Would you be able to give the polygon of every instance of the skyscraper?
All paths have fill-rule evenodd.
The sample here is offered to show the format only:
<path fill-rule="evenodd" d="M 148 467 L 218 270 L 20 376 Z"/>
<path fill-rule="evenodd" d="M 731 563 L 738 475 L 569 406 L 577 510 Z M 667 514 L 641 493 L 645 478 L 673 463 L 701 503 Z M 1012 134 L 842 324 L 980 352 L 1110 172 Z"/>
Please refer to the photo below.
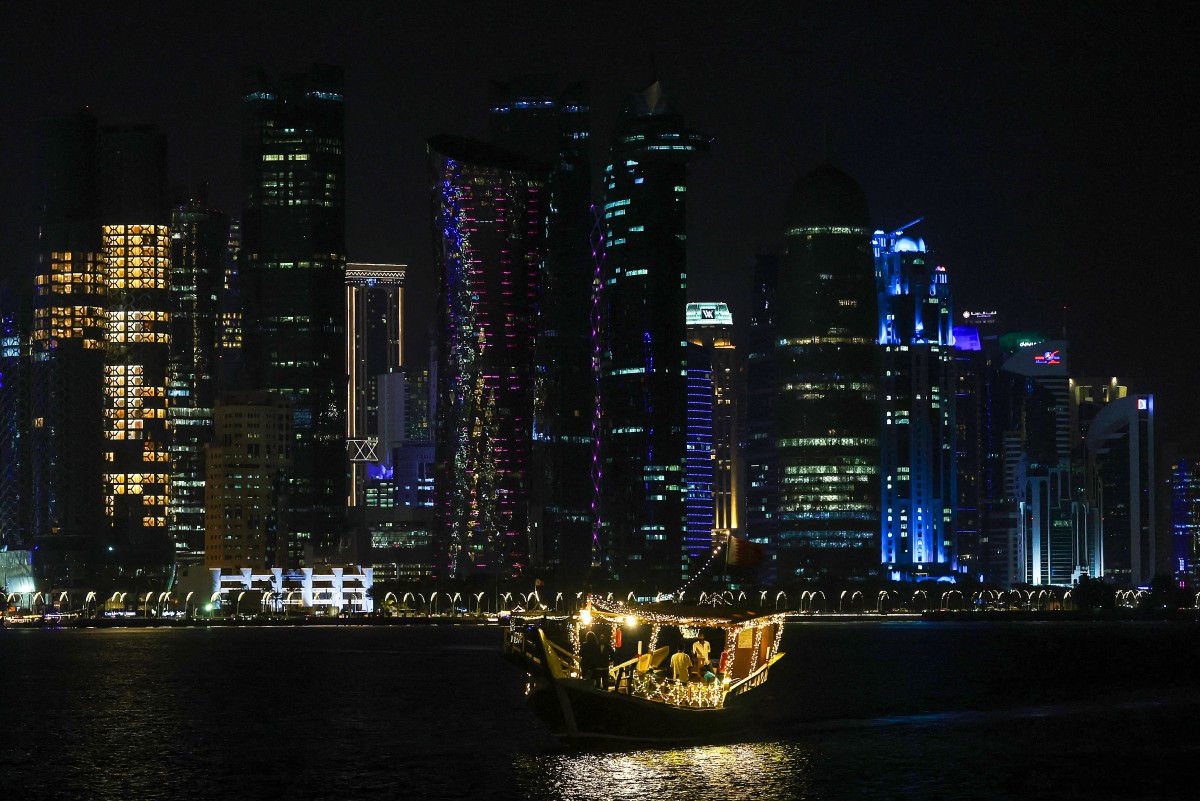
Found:
<path fill-rule="evenodd" d="M 590 320 L 592 264 L 589 234 L 593 224 L 591 214 L 590 104 L 588 84 L 577 81 L 559 92 L 557 79 L 551 75 L 532 75 L 492 85 L 489 115 L 492 143 L 550 167 L 547 189 L 549 195 L 544 264 L 538 306 L 532 469 L 529 482 L 531 555 L 535 569 L 547 569 L 573 584 L 580 582 L 591 563 L 593 487 L 589 470 L 595 390 L 591 367 L 592 347 Z"/>
<path fill-rule="evenodd" d="M 1071 448 L 1074 429 L 1068 372 L 1068 351 L 1066 341 L 1047 340 L 1035 334 L 1019 332 L 1002 336 L 999 344 L 1008 355 L 999 373 L 998 412 L 1002 421 L 1003 499 L 994 506 L 994 513 L 1004 518 L 993 521 L 997 537 L 1007 526 L 1012 570 L 1004 583 L 1071 584 L 1076 562 L 1074 488 L 1071 472 Z"/>
<path fill-rule="evenodd" d="M 715 515 L 714 494 L 714 374 L 710 352 L 701 345 L 691 343 L 687 344 L 686 396 L 686 443 L 685 466 L 686 488 L 685 515 L 683 578 L 688 580 L 701 568 L 714 545 L 714 519 Z"/>
<path fill-rule="evenodd" d="M 288 532 L 288 479 L 294 436 L 292 428 L 293 414 L 288 401 L 280 396 L 261 392 L 226 392 L 214 408 L 214 439 L 206 446 L 205 527 L 205 566 L 209 568 L 262 570 L 285 567 Z"/>
<path fill-rule="evenodd" d="M 199 187 L 173 206 L 171 221 L 171 340 L 167 413 L 172 435 L 168 500 L 168 529 L 175 546 L 177 560 L 197 561 L 203 558 L 205 543 L 205 445 L 212 440 L 212 417 L 218 386 L 218 346 L 220 315 L 228 257 L 229 218 L 208 206 L 206 187 Z"/>
<path fill-rule="evenodd" d="M 101 132 L 101 213 L 105 287 L 107 295 L 104 379 L 105 409 L 105 505 L 122 565 L 127 569 L 166 572 L 174 562 L 174 551 L 167 527 L 171 435 L 167 396 L 172 327 L 169 214 L 167 198 L 167 156 L 165 135 L 150 126 L 108 127 Z"/>
<path fill-rule="evenodd" d="M 439 136 L 428 142 L 433 182 L 435 260 L 438 279 L 436 472 L 434 534 L 437 575 L 453 577 L 477 573 L 519 578 L 529 565 L 528 514 L 532 437 L 537 309 L 547 208 L 546 168 L 522 156 L 486 144 L 450 136 Z"/>
<path fill-rule="evenodd" d="M 307 73 L 284 75 L 273 81 L 260 71 L 251 75 L 243 101 L 243 177 L 245 193 L 239 278 L 243 304 L 244 386 L 279 393 L 292 405 L 295 440 L 289 479 L 289 565 L 334 561 L 344 529 L 349 466 L 346 452 L 345 275 L 344 197 L 345 193 L 343 76 L 340 67 L 313 65 Z"/>
<path fill-rule="evenodd" d="M 740 429 L 743 400 L 741 396 L 741 366 L 736 359 L 736 350 L 733 343 L 733 319 L 726 303 L 688 303 L 685 312 L 688 342 L 705 347 L 711 365 L 713 392 L 712 406 L 713 516 L 714 546 L 723 543 L 730 532 L 740 528 L 742 515 Z"/>
<path fill-rule="evenodd" d="M 688 128 L 658 82 L 630 98 L 612 144 L 605 172 L 604 235 L 605 256 L 602 295 L 600 399 L 601 403 L 601 540 L 608 573 L 617 580 L 646 583 L 645 590 L 672 591 L 685 571 L 685 404 L 686 340 L 683 310 L 686 297 L 686 200 L 688 164 L 708 149 L 709 138 Z"/>
<path fill-rule="evenodd" d="M 776 403 L 778 399 L 775 320 L 779 272 L 779 258 L 777 254 L 758 254 L 755 259 L 746 369 L 746 419 L 745 450 L 746 532 L 752 541 L 763 546 L 774 546 L 777 542 L 777 520 L 779 497 L 776 438 Z M 775 579 L 779 553 L 773 552 L 766 568 L 768 581 Z"/>
<path fill-rule="evenodd" d="M 864 576 L 878 572 L 879 456 L 878 365 L 876 297 L 868 211 L 864 192 L 851 177 L 825 163 L 798 179 L 786 208 L 786 249 L 780 264 L 775 312 L 777 396 L 775 410 L 778 504 L 775 522 L 781 579 L 827 575 Z"/>
<path fill-rule="evenodd" d="M 397 264 L 375 264 L 353 263 L 346 266 L 346 356 L 349 375 L 347 398 L 347 437 L 351 447 L 351 485 L 348 505 L 354 509 L 363 505 L 368 465 L 382 460 L 374 444 L 380 434 L 378 376 L 400 369 L 403 359 L 403 289 L 406 266 Z"/>
<path fill-rule="evenodd" d="M 958 571 L 954 523 L 957 495 L 955 396 L 951 293 L 945 268 L 936 264 L 924 241 L 907 238 L 902 230 L 887 234 L 877 230 L 874 243 L 878 293 L 879 343 L 882 347 L 881 404 L 881 544 L 883 569 L 895 580 L 951 576 Z"/>
<path fill-rule="evenodd" d="M 1194 586 L 1200 575 L 1200 475 L 1195 458 L 1177 459 L 1170 468 L 1171 513 L 1170 517 L 1172 550 L 1171 570 L 1176 580 L 1189 582 Z"/>
<path fill-rule="evenodd" d="M 1093 419 L 1087 432 L 1088 472 L 1091 504 L 1099 513 L 1101 531 L 1098 539 L 1099 553 L 1091 562 L 1101 566 L 1103 578 L 1119 586 L 1130 587 L 1148 586 L 1154 577 L 1157 560 L 1156 502 L 1154 408 L 1154 395 L 1135 394 L 1109 402 Z"/>
<path fill-rule="evenodd" d="M 104 394 L 105 318 L 104 263 L 101 249 L 98 124 L 88 112 L 81 112 L 71 117 L 50 121 L 44 125 L 41 173 L 42 202 L 38 257 L 35 267 L 30 375 L 31 387 L 31 528 L 37 553 L 36 570 L 50 585 L 64 588 L 85 586 L 88 567 L 106 536 L 104 511 L 105 437 Z"/>

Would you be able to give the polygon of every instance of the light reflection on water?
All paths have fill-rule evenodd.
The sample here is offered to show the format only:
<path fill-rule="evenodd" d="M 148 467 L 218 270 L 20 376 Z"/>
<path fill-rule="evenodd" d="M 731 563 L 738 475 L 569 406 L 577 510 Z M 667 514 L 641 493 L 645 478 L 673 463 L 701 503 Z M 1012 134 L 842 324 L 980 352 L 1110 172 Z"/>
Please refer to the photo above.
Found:
<path fill-rule="evenodd" d="M 809 798 L 812 751 L 801 744 L 772 742 L 713 745 L 674 749 L 652 749 L 608 753 L 580 752 L 516 756 L 514 768 L 518 784 L 525 795 L 532 799 L 569 799 L 573 801 L 615 801 L 704 797 L 726 799 L 730 801 L 783 801 Z"/>

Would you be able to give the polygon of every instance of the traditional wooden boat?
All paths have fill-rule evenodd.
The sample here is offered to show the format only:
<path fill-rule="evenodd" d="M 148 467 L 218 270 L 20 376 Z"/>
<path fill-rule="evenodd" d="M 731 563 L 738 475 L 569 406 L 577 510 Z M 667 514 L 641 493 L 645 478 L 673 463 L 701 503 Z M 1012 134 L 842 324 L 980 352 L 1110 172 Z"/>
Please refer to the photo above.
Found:
<path fill-rule="evenodd" d="M 570 741 L 615 740 L 654 742 L 706 741 L 733 736 L 746 729 L 751 721 L 749 693 L 767 681 L 770 668 L 784 655 L 779 651 L 785 615 L 730 608 L 692 607 L 670 604 L 632 606 L 594 598 L 575 617 L 513 616 L 505 632 L 504 654 L 527 672 L 526 694 L 535 712 L 557 737 Z M 585 676 L 581 649 L 588 632 L 596 632 L 629 656 L 596 676 Z M 715 658 L 711 671 L 690 670 L 692 641 L 702 632 L 711 639 Z"/>

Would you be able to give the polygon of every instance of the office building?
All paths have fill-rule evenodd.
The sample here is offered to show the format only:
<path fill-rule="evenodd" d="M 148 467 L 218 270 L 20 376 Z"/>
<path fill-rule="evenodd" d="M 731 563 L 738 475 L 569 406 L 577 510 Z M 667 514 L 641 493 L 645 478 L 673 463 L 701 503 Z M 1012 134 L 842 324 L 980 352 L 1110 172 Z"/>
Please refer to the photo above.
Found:
<path fill-rule="evenodd" d="M 41 130 L 43 145 L 40 176 L 42 190 L 37 259 L 35 270 L 29 374 L 30 388 L 30 523 L 36 556 L 35 569 L 48 586 L 79 589 L 89 582 L 95 557 L 108 542 L 104 484 L 106 443 L 104 377 L 106 306 L 100 219 L 99 133 L 97 121 L 88 112 L 81 112 L 71 117 L 48 121 Z"/>
<path fill-rule="evenodd" d="M 938 264 L 922 239 L 912 239 L 901 229 L 888 234 L 877 230 L 874 240 L 880 340 L 884 370 L 880 378 L 881 438 L 880 486 L 881 498 L 881 542 L 883 570 L 894 580 L 916 580 L 924 578 L 952 578 L 958 572 L 954 518 L 957 503 L 956 434 L 952 296 L 946 268 Z"/>
<path fill-rule="evenodd" d="M 291 454 L 294 446 L 293 413 L 288 400 L 268 393 L 225 393 L 214 408 L 214 438 L 206 447 L 205 526 L 205 567 L 230 570 L 283 568 L 288 550 L 289 505 L 287 495 L 290 488 Z"/>
<path fill-rule="evenodd" d="M 726 541 L 731 532 L 739 529 L 744 515 L 741 485 L 742 456 L 740 447 L 741 417 L 745 401 L 742 396 L 743 376 L 733 341 L 733 319 L 726 303 L 688 303 L 684 314 L 688 341 L 705 348 L 711 364 L 713 388 L 712 411 L 712 425 L 714 528 L 713 545 L 719 546 Z"/>
<path fill-rule="evenodd" d="M 1195 587 L 1200 576 L 1200 508 L 1200 473 L 1195 459 L 1185 458 L 1173 462 L 1170 467 L 1171 511 L 1170 515 L 1171 535 L 1171 573 L 1177 581 L 1187 583 Z"/>
<path fill-rule="evenodd" d="M 1032 332 L 1018 332 L 1000 336 L 1000 346 L 1007 355 L 999 375 L 998 405 L 1002 424 L 1002 453 L 1004 477 L 1004 501 L 996 504 L 995 513 L 1008 519 L 994 524 L 1008 526 L 1011 569 L 1004 584 L 1020 583 L 1070 585 L 1075 571 L 1077 510 L 1074 505 L 1071 454 L 1075 427 L 1068 374 L 1068 342 L 1046 339 Z"/>
<path fill-rule="evenodd" d="M 774 414 L 778 500 L 773 512 L 780 580 L 871 576 L 879 573 L 879 414 L 877 397 L 879 368 L 875 280 L 867 203 L 861 188 L 850 176 L 825 163 L 797 180 L 786 208 L 786 249 L 780 260 L 774 312 L 776 397 Z"/>
<path fill-rule="evenodd" d="M 105 509 L 112 528 L 117 561 L 123 570 L 166 574 L 174 563 L 174 548 L 167 530 L 171 429 L 167 414 L 168 372 L 171 349 L 172 320 L 170 216 L 166 180 L 167 156 L 165 136 L 155 128 L 145 126 L 105 127 L 101 133 L 101 205 L 103 272 L 106 295 L 104 388 L 105 440 Z"/>
<path fill-rule="evenodd" d="M 531 75 L 492 85 L 489 109 L 491 143 L 548 166 L 549 200 L 542 276 L 538 304 L 532 463 L 530 479 L 530 554 L 533 567 L 573 585 L 581 584 L 592 562 L 592 507 L 594 491 L 589 470 L 596 391 L 591 364 L 592 346 L 591 314 L 593 261 L 590 234 L 593 224 L 591 212 L 590 105 L 589 86 L 581 81 L 560 90 L 554 75 Z"/>
<path fill-rule="evenodd" d="M 456 577 L 478 572 L 513 579 L 523 576 L 529 564 L 528 516 L 534 400 L 537 311 L 548 199 L 545 168 L 518 154 L 476 141 L 441 135 L 428 142 L 433 184 L 435 260 L 438 281 L 436 469 L 434 511 L 435 568 L 439 577 Z"/>
<path fill-rule="evenodd" d="M 686 220 L 688 165 L 708 150 L 709 137 L 689 129 L 658 82 L 629 99 L 614 137 L 605 171 L 603 222 L 604 254 L 600 322 L 600 541 L 605 572 L 614 579 L 647 591 L 673 591 L 687 570 L 688 556 L 684 546 L 686 483 L 686 337 L 684 313 L 687 281 Z"/>
<path fill-rule="evenodd" d="M 687 347 L 686 396 L 686 446 L 685 463 L 686 493 L 685 516 L 683 578 L 688 580 L 703 566 L 714 546 L 714 520 L 715 512 L 713 487 L 714 483 L 714 384 L 712 362 L 709 351 L 702 346 L 690 342 Z"/>
<path fill-rule="evenodd" d="M 746 367 L 746 414 L 745 453 L 746 533 L 751 541 L 769 548 L 766 579 L 775 579 L 778 554 L 773 546 L 777 541 L 776 517 L 779 503 L 779 488 L 776 459 L 776 418 L 777 382 L 775 318 L 779 267 L 778 254 L 759 254 L 755 260 Z"/>
<path fill-rule="evenodd" d="M 1154 395 L 1133 394 L 1108 402 L 1091 421 L 1086 436 L 1089 506 L 1094 509 L 1100 524 L 1100 536 L 1092 538 L 1093 548 L 1089 560 L 1092 565 L 1099 565 L 1098 576 L 1115 585 L 1128 588 L 1149 586 L 1155 574 L 1158 542 L 1155 517 L 1158 491 L 1155 470 Z"/>
<path fill-rule="evenodd" d="M 346 361 L 349 371 L 347 398 L 347 439 L 350 447 L 351 477 L 348 506 L 354 509 L 364 506 L 368 466 L 381 461 L 377 448 L 380 423 L 379 418 L 378 377 L 401 368 L 403 360 L 403 290 L 406 265 L 350 263 L 346 269 Z"/>
<path fill-rule="evenodd" d="M 243 179 L 245 206 L 241 221 L 241 246 L 238 277 L 243 317 L 243 369 L 241 386 L 280 394 L 291 404 L 295 437 L 289 480 L 289 567 L 337 561 L 344 533 L 349 464 L 346 445 L 345 189 L 343 76 L 340 67 L 314 65 L 305 73 L 283 75 L 273 79 L 258 71 L 250 75 L 243 101 Z"/>
<path fill-rule="evenodd" d="M 206 444 L 212 440 L 212 415 L 218 389 L 220 311 L 228 262 L 229 218 L 207 203 L 207 187 L 201 186 L 179 200 L 172 210 L 170 259 L 171 337 L 167 413 L 171 432 L 167 527 L 179 561 L 198 562 L 203 560 L 205 545 L 204 457 Z"/>

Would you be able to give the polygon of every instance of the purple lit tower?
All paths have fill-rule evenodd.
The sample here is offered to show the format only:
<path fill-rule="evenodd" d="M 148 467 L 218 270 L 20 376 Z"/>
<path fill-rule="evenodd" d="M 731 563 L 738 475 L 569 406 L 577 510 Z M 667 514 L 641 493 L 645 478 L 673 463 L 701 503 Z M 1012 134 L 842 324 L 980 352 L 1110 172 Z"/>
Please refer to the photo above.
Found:
<path fill-rule="evenodd" d="M 528 492 L 531 461 L 537 311 L 547 207 L 546 169 L 520 156 L 486 144 L 450 136 L 438 136 L 428 142 L 433 172 L 435 255 L 438 284 L 438 330 L 437 419 L 435 439 L 434 542 L 435 576 L 445 578 L 480 573 L 510 578 L 522 576 L 529 563 Z"/>

